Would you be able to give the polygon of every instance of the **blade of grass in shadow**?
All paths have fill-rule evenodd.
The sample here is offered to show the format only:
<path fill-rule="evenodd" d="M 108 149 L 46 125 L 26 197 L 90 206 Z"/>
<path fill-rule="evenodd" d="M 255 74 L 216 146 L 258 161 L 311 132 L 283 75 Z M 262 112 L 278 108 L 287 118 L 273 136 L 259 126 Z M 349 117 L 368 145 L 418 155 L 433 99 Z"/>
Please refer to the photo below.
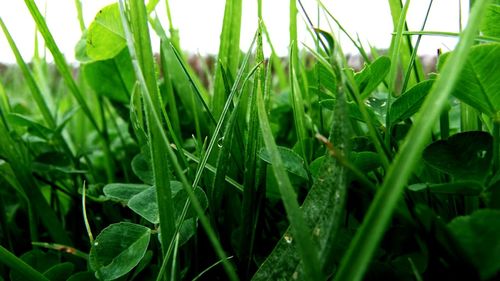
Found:
<path fill-rule="evenodd" d="M 18 142 L 11 137 L 11 135 L 1 123 L 0 128 L 0 156 L 8 162 L 23 192 L 25 197 L 29 200 L 29 205 L 32 209 L 32 215 L 39 218 L 53 240 L 59 244 L 72 245 L 67 232 L 64 229 L 61 223 L 43 195 L 40 189 L 32 175 L 31 166 L 31 160 L 28 151 L 23 142 Z M 36 237 L 37 230 L 35 222 L 30 220 L 30 230 L 32 237 Z"/>
<path fill-rule="evenodd" d="M 127 32 L 129 29 L 124 27 L 128 39 L 133 37 L 134 44 L 133 49 L 129 46 L 130 53 L 134 52 L 140 72 L 136 71 L 137 78 L 140 82 L 144 82 L 142 86 L 148 89 L 142 89 L 142 94 L 144 99 L 152 104 L 146 103 L 146 120 L 148 128 L 149 139 L 148 143 L 151 156 L 154 182 L 156 189 L 160 223 L 160 228 L 162 251 L 165 254 L 170 241 L 174 239 L 175 223 L 173 201 L 170 186 L 170 170 L 167 158 L 167 148 L 162 138 L 165 133 L 161 125 L 161 121 L 162 104 L 157 84 L 154 61 L 150 39 L 146 8 L 144 2 L 139 0 L 132 0 L 128 2 L 129 8 L 130 23 L 133 33 Z M 123 19 L 124 12 L 122 9 L 122 5 L 120 5 L 120 10 Z"/>
<path fill-rule="evenodd" d="M 460 38 L 458 45 L 447 62 L 424 102 L 416 120 L 405 139 L 400 151 L 396 156 L 387 173 L 382 186 L 376 195 L 365 217 L 363 224 L 356 234 L 347 252 L 342 261 L 335 280 L 361 280 L 366 272 L 369 263 L 388 225 L 401 194 L 424 148 L 432 127 L 435 123 L 453 88 L 466 61 L 468 54 L 481 23 L 481 19 L 489 0 L 477 0 L 471 12 L 467 26 Z"/>
<path fill-rule="evenodd" d="M 324 278 L 321 273 L 317 248 L 310 234 L 310 230 L 306 223 L 302 212 L 299 207 L 296 194 L 294 190 L 284 166 L 276 144 L 273 137 L 263 99 L 262 92 L 258 91 L 256 100 L 261 131 L 265 146 L 270 154 L 272 165 L 272 169 L 286 210 L 287 216 L 290 222 L 292 230 L 292 234 L 288 238 L 289 243 L 296 243 L 303 263 L 307 280 L 323 280 Z"/>
<path fill-rule="evenodd" d="M 240 33 L 242 9 L 242 0 L 226 0 L 225 5 L 224 16 L 220 40 L 220 45 L 218 55 L 218 59 L 225 67 L 230 77 L 235 77 L 239 63 L 240 51 Z M 218 63 L 215 75 L 214 93 L 213 96 L 212 105 L 213 113 L 216 118 L 220 117 L 222 110 L 227 99 L 227 95 L 223 79 L 221 75 L 221 67 Z"/>
<path fill-rule="evenodd" d="M 206 215 L 205 215 L 198 199 L 194 193 L 193 188 L 188 182 L 177 160 L 177 158 L 163 129 L 161 124 L 159 112 L 156 110 L 141 68 L 139 65 L 136 54 L 136 49 L 130 28 L 127 21 L 127 17 L 125 14 L 123 0 L 119 0 L 120 12 L 122 23 L 125 33 L 127 43 L 130 53 L 135 72 L 141 88 L 145 102 L 145 106 L 149 109 L 151 120 L 149 122 L 155 127 L 159 134 L 159 141 L 166 150 L 171 164 L 182 183 L 184 188 L 187 192 L 200 221 L 206 232 L 208 237 L 220 259 L 224 260 L 223 265 L 231 281 L 232 280 L 238 280 L 237 276 L 232 265 L 227 260 L 225 253 L 212 228 Z M 139 7 L 143 12 L 141 15 L 143 28 L 147 28 L 144 3 L 139 0 L 134 0 Z M 161 279 L 163 275 L 159 273 L 158 278 Z M 171 239 L 172 243 L 175 239 Z"/>
<path fill-rule="evenodd" d="M 206 151 L 202 158 L 198 163 L 198 168 L 192 186 L 196 186 L 199 182 L 204 168 L 209 167 L 207 163 L 208 159 L 216 141 L 218 142 L 219 140 L 218 136 L 225 121 L 225 117 L 228 112 L 230 106 L 233 102 L 233 99 L 238 91 L 239 86 L 251 54 L 257 35 L 256 34 L 243 61 L 239 72 L 225 105 L 221 117 L 217 123 L 217 124 Z M 180 231 L 181 223 L 184 219 L 191 203 L 191 197 L 186 202 L 180 216 L 175 234 Z M 244 88 L 244 86 L 259 66 L 257 64 L 246 76 L 242 83 L 241 88 Z M 167 252 L 167 257 L 171 254 L 173 247 L 172 241 Z M 160 272 L 164 270 L 166 263 L 163 263 L 161 267 Z M 227 267 L 231 265 L 225 265 L 226 271 L 234 269 Z M 180 179 L 185 179 L 185 175 L 179 175 Z M 215 232 L 210 228 L 214 236 L 213 238 L 216 240 Z M 207 234 L 211 235 L 207 229 L 206 227 Z M 241 187 L 240 191 L 243 191 L 243 187 Z M 216 251 L 218 250 L 214 244 Z M 214 192 L 209 192 L 210 194 Z"/>
<path fill-rule="evenodd" d="M 263 162 L 257 155 L 262 141 L 259 132 L 259 122 L 256 101 L 256 96 L 260 93 L 264 93 L 265 79 L 265 75 L 264 64 L 260 63 L 264 60 L 262 41 L 262 27 L 259 22 L 262 19 L 261 10 L 262 5 L 260 0 L 258 3 L 258 13 L 259 23 L 257 37 L 256 56 L 256 60 L 259 64 L 254 77 L 252 88 L 249 94 L 247 108 L 249 112 L 249 118 L 245 143 L 244 160 L 244 172 L 243 176 L 245 189 L 243 193 L 241 219 L 241 228 L 239 246 L 239 254 L 241 261 L 241 270 L 243 276 L 248 276 L 251 268 L 252 259 L 254 248 L 256 227 L 261 210 L 260 207 L 265 195 L 265 186 L 261 181 L 265 166 Z"/>
<path fill-rule="evenodd" d="M 13 270 L 17 273 L 23 276 L 28 281 L 50 281 L 44 275 L 33 268 L 22 260 L 18 258 L 12 253 L 7 250 L 2 246 L 0 244 L 0 261 Z"/>
<path fill-rule="evenodd" d="M 84 98 L 72 75 L 70 68 L 55 41 L 47 25 L 45 20 L 34 1 L 35 0 L 25 0 L 25 3 L 29 10 L 36 24 L 37 28 L 43 37 L 47 47 L 50 51 L 54 59 L 55 64 L 58 70 L 70 91 L 78 103 L 84 113 L 100 136 L 103 142 L 103 146 L 106 162 L 106 171 L 108 180 L 113 181 L 114 177 L 114 166 L 108 138 L 106 133 L 101 130 L 90 108 Z"/>

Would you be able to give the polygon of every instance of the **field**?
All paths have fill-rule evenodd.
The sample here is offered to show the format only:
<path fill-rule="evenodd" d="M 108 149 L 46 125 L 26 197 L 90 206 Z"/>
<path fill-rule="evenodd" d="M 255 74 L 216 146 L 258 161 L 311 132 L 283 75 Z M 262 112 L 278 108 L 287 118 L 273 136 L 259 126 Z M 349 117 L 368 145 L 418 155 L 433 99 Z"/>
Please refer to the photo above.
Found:
<path fill-rule="evenodd" d="M 0 280 L 257 280 L 500 280 L 500 0 L 472 0 L 468 22 L 459 34 L 439 31 L 410 30 L 405 23 L 410 1 L 389 0 L 394 31 L 389 50 L 366 49 L 348 33 L 365 64 L 358 70 L 349 65 L 336 36 L 345 29 L 319 0 L 317 9 L 328 19 L 332 30 L 317 29 L 319 19 L 310 18 L 300 1 L 290 0 L 289 54 L 285 59 L 276 55 L 264 21 L 260 19 L 250 49 L 240 50 L 242 0 L 226 0 L 218 56 L 194 59 L 180 48 L 182 40 L 171 21 L 164 27 L 153 11 L 170 7 L 158 1 L 124 0 L 102 8 L 88 27 L 81 20 L 85 1 L 75 0 L 83 37 L 75 48 L 78 65 L 67 63 L 34 0 L 24 0 L 39 31 L 36 44 L 44 45 L 54 62 L 37 52 L 30 62 L 21 56 L 8 28 L 0 18 L 0 26 L 16 58 L 18 64 L 0 68 Z M 452 52 L 440 52 L 434 65 L 424 66 L 417 53 L 422 36 L 457 36 L 460 42 Z M 315 44 L 306 47 L 297 40 L 297 25 L 305 23 Z M 150 37 L 160 37 L 161 46 L 153 51 Z M 262 19 L 262 0 L 257 0 L 259 7 L 257 18 Z"/>

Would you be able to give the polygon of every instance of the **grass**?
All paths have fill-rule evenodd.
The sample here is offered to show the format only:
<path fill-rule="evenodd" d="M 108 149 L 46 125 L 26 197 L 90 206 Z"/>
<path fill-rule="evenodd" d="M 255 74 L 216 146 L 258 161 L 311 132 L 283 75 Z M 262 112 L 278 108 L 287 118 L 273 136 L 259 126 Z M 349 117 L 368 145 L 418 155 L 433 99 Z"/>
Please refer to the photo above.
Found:
<path fill-rule="evenodd" d="M 34 0 L 24 1 L 55 63 L 50 64 L 38 52 L 31 63 L 22 58 L 8 28 L 0 18 L 1 28 L 15 56 L 18 65 L 9 67 L 0 83 L 0 280 L 414 280 L 454 279 L 493 280 L 500 278 L 499 253 L 500 209 L 500 97 L 498 93 L 500 73 L 494 63 L 500 60 L 500 35 L 498 31 L 498 1 L 475 0 L 467 24 L 461 33 L 424 30 L 433 5 L 431 0 L 421 30 L 409 31 L 405 18 L 412 13 L 410 2 L 388 1 L 395 29 L 388 56 L 381 56 L 375 49 L 365 49 L 318 0 L 317 9 L 324 17 L 312 19 L 300 1 L 289 1 L 289 57 L 281 59 L 275 52 L 263 18 L 262 0 L 258 0 L 257 25 L 252 45 L 244 52 L 240 50 L 242 1 L 226 1 L 218 55 L 215 64 L 206 64 L 206 78 L 199 77 L 180 47 L 182 40 L 173 23 L 169 2 L 124 0 L 104 8 L 88 26 L 83 20 L 84 2 L 74 1 L 83 38 L 75 49 L 80 63 L 76 68 L 68 65 Z M 459 38 L 456 49 L 438 57 L 436 74 L 425 74 L 417 53 L 421 37 L 441 35 Z M 336 35 L 338 30 L 348 36 L 366 62 L 358 73 L 350 68 Z M 315 45 L 302 47 L 298 39 L 299 25 L 304 23 Z M 169 26 L 164 27 L 153 11 L 166 8 Z M 161 39 L 159 50 L 153 50 L 150 39 L 154 35 Z M 330 31 L 317 28 L 323 19 L 332 24 Z M 272 53 L 263 53 L 267 44 Z"/>

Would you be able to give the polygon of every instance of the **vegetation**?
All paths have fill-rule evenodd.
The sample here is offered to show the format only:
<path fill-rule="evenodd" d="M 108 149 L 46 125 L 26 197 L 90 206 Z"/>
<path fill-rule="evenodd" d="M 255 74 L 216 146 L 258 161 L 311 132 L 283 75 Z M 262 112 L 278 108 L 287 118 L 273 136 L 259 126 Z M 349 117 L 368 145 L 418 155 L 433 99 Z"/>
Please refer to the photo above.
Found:
<path fill-rule="evenodd" d="M 500 1 L 473 0 L 467 26 L 458 34 L 423 31 L 408 31 L 405 20 L 410 1 L 389 0 L 395 30 L 388 55 L 379 55 L 376 50 L 365 50 L 358 41 L 352 40 L 366 64 L 358 73 L 349 67 L 333 30 L 320 30 L 303 8 L 301 1 L 290 0 L 290 46 L 288 59 L 283 60 L 274 53 L 264 56 L 264 45 L 273 46 L 262 17 L 262 0 L 257 0 L 259 21 L 251 47 L 243 52 L 239 49 L 242 0 L 226 1 L 219 52 L 215 65 L 202 64 L 203 76 L 190 65 L 180 46 L 180 38 L 171 20 L 166 29 L 155 16 L 154 9 L 166 9 L 170 18 L 170 5 L 160 6 L 157 1 L 125 0 L 102 8 L 88 27 L 83 21 L 81 1 L 75 1 L 83 37 L 74 49 L 80 65 L 76 69 L 65 60 L 34 0 L 25 1 L 46 47 L 54 59 L 53 65 L 37 52 L 31 62 L 24 61 L 1 18 L 0 25 L 18 63 L 3 72 L 0 88 L 0 280 L 447 280 L 496 280 L 500 279 L 500 38 Z M 433 35 L 460 36 L 456 50 L 439 56 L 436 73 L 425 73 L 417 55 L 420 37 Z M 299 11 L 304 17 L 315 44 L 300 50 L 297 33 Z M 319 0 L 318 9 L 337 30 L 346 31 Z M 150 36 L 161 38 L 160 50 L 152 50 Z"/>

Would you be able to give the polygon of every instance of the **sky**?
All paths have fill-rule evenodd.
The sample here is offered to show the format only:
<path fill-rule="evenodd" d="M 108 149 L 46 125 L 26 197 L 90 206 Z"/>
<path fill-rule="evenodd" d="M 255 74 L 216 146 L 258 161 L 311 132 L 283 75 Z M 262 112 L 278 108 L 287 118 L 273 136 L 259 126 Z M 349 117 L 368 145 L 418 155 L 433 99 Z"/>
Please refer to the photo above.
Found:
<path fill-rule="evenodd" d="M 173 24 L 179 31 L 182 49 L 191 53 L 210 54 L 217 53 L 222 24 L 225 0 L 169 0 Z M 388 47 L 393 29 L 388 0 L 322 0 L 329 11 L 353 37 L 359 37 L 366 47 L 373 46 L 380 48 Z M 60 48 L 70 62 L 74 61 L 74 46 L 81 36 L 81 32 L 77 19 L 76 9 L 72 0 L 36 0 L 39 9 L 45 12 L 49 28 Z M 1 0 L 0 5 L 0 16 L 6 25 L 26 61 L 32 58 L 34 51 L 35 24 L 23 0 Z M 263 0 L 263 17 L 270 34 L 273 45 L 280 55 L 287 55 L 289 42 L 288 19 L 289 0 Z M 460 17 L 459 0 L 439 0 L 434 2 L 425 30 L 458 32 L 460 28 Z M 241 49 L 246 50 L 252 39 L 257 26 L 257 9 L 255 0 L 243 0 L 243 13 L 241 39 Z M 409 30 L 420 30 L 430 0 L 413 0 L 410 5 L 407 18 Z M 456 43 L 456 38 L 424 36 L 420 48 L 420 54 L 435 54 L 437 49 L 441 48 L 445 51 L 453 48 Z M 97 12 L 103 7 L 116 1 L 108 0 L 82 0 L 84 19 L 86 26 L 90 24 Z M 2 32 L 0 32 L 0 62 L 13 63 L 15 60 Z M 306 29 L 303 13 L 299 13 L 298 21 L 299 29 L 299 38 L 301 45 L 312 46 L 312 41 Z M 356 50 L 348 41 L 346 37 L 340 34 L 334 22 L 330 20 L 331 25 L 342 46 L 345 53 L 352 53 Z M 317 0 L 301 0 L 307 12 L 314 22 L 317 18 Z M 167 20 L 164 0 L 161 0 L 157 7 L 158 18 L 166 25 Z M 462 5 L 462 24 L 465 25 L 468 11 L 468 1 L 463 0 Z M 323 29 L 330 30 L 326 17 L 321 17 L 320 22 Z M 158 38 L 152 34 L 153 48 L 158 49 Z"/>

